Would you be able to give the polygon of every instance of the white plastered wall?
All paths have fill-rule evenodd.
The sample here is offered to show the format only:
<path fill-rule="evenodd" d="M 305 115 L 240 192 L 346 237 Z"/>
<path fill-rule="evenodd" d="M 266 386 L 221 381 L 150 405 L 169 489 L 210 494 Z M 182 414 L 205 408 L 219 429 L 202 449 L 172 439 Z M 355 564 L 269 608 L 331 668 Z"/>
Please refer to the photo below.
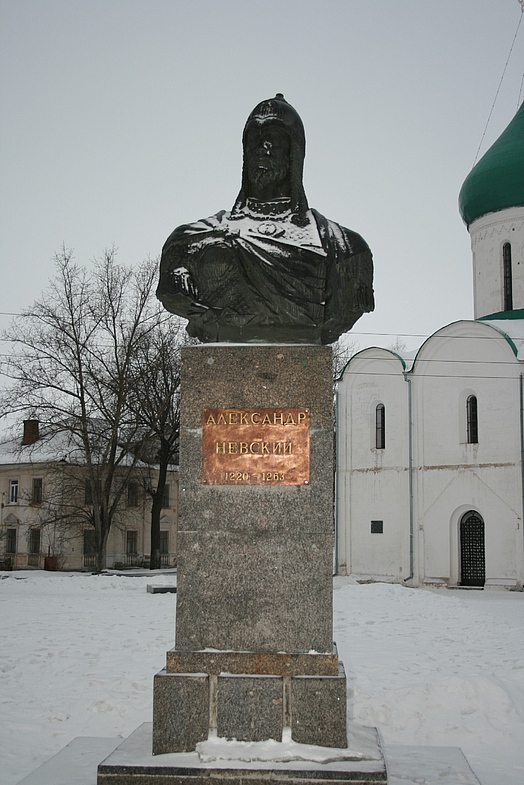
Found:
<path fill-rule="evenodd" d="M 473 258 L 474 312 L 475 319 L 504 310 L 502 247 L 507 242 L 511 243 L 512 270 L 513 309 L 524 309 L 524 207 L 516 207 L 487 214 L 474 221 L 469 228 Z"/>
<path fill-rule="evenodd" d="M 418 578 L 420 582 L 442 581 L 457 584 L 460 580 L 458 545 L 459 518 L 470 509 L 479 512 L 485 522 L 486 580 L 517 582 L 522 579 L 519 553 L 522 549 L 522 494 L 520 472 L 519 373 L 519 364 L 508 341 L 489 324 L 474 322 L 458 322 L 444 328 L 431 337 L 420 350 L 412 372 L 414 396 L 414 449 L 416 469 L 414 475 L 415 526 L 418 536 Z M 471 394 L 476 395 L 478 404 L 478 444 L 466 444 L 465 400 Z"/>
<path fill-rule="evenodd" d="M 406 578 L 409 573 L 409 488 L 408 465 L 408 386 L 403 375 L 403 363 L 397 355 L 387 350 L 374 348 L 365 350 L 354 356 L 348 365 L 338 386 L 337 447 L 337 489 L 338 569 L 343 574 L 349 573 L 364 576 L 378 576 L 396 580 Z M 375 414 L 378 403 L 385 405 L 386 421 L 386 449 L 377 449 L 375 445 Z M 371 533 L 371 521 L 383 521 L 383 534 Z"/>
<path fill-rule="evenodd" d="M 424 343 L 409 374 L 412 392 L 413 518 L 414 584 L 460 583 L 458 532 L 461 517 L 471 509 L 479 513 L 485 522 L 486 583 L 496 585 L 520 585 L 524 579 L 521 458 L 520 391 L 522 367 L 509 341 L 488 322 L 461 321 L 442 328 Z M 410 498 L 408 386 L 400 359 L 390 351 L 374 348 L 358 353 L 349 363 L 338 386 L 337 487 L 338 565 L 340 573 L 404 581 L 409 575 Z M 478 402 L 478 444 L 466 443 L 466 399 L 475 394 Z M 374 413 L 378 402 L 386 406 L 386 448 L 378 451 L 374 446 Z M 370 534 L 371 520 L 384 521 L 384 535 Z"/>

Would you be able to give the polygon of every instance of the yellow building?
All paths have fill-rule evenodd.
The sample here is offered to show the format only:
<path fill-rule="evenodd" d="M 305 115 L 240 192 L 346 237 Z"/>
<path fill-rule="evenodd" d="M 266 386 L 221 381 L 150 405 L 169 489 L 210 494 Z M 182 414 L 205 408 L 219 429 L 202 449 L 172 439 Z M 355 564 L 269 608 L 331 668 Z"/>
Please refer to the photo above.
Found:
<path fill-rule="evenodd" d="M 83 466 L 74 456 L 67 436 L 57 436 L 49 440 L 40 439 L 38 420 L 26 420 L 20 438 L 0 441 L 0 569 L 16 569 L 39 568 L 67 570 L 92 570 L 96 565 L 93 528 L 88 521 L 91 505 L 91 489 Z M 157 467 L 140 462 L 126 480 L 107 544 L 106 567 L 117 569 L 148 566 L 150 553 L 151 498 L 147 489 L 155 484 L 158 474 Z M 177 543 L 178 466 L 169 468 L 160 522 L 161 534 L 160 542 L 162 567 L 176 566 Z"/>

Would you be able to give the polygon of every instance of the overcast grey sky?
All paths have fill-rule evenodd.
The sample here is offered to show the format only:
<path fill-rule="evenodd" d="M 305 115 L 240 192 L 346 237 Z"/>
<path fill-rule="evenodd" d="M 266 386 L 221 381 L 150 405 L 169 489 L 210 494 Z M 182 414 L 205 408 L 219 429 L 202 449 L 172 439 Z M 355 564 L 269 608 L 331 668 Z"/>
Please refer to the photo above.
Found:
<path fill-rule="evenodd" d="M 260 101 L 281 91 L 300 114 L 306 127 L 307 149 L 304 180 L 309 203 L 328 217 L 364 235 L 375 256 L 376 311 L 359 320 L 353 332 L 360 345 L 390 345 L 398 334 L 427 334 L 456 319 L 473 317 L 469 236 L 457 212 L 458 189 L 471 168 L 521 16 L 519 0 L 109 0 L 1 0 L 1 92 L 0 249 L 2 268 L 0 312 L 29 308 L 53 273 L 53 255 L 64 244 L 75 251 L 76 261 L 85 265 L 115 243 L 122 263 L 135 265 L 148 255 L 157 256 L 167 236 L 178 225 L 231 207 L 240 186 L 242 129 L 249 112 Z M 524 21 L 520 28 L 481 151 L 485 152 L 516 113 L 524 68 Z M 408 349 L 419 344 L 420 338 L 407 338 Z"/>

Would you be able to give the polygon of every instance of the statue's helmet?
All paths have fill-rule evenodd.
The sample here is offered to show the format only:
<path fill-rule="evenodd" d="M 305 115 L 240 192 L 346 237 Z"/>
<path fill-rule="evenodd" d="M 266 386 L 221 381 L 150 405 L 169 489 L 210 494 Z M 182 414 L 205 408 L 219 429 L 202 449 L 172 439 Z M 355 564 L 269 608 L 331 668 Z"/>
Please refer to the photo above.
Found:
<path fill-rule="evenodd" d="M 275 98 L 264 100 L 255 107 L 248 117 L 243 133 L 244 160 L 241 189 L 234 206 L 233 213 L 245 206 L 249 185 L 245 159 L 246 141 L 248 132 L 252 129 L 258 129 L 270 125 L 280 127 L 290 136 L 290 186 L 291 208 L 293 215 L 293 220 L 297 223 L 304 223 L 308 205 L 303 186 L 303 167 L 305 155 L 305 135 L 303 123 L 297 112 L 285 99 L 282 93 L 277 93 Z"/>

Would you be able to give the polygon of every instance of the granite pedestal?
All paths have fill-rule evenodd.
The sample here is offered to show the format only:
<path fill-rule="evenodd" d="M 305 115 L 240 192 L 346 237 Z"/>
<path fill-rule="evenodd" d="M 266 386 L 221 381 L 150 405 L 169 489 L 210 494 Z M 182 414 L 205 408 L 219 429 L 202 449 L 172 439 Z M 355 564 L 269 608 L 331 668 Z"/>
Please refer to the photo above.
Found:
<path fill-rule="evenodd" d="M 346 747 L 346 677 L 333 644 L 332 619 L 333 462 L 332 359 L 330 347 L 207 345 L 189 348 L 183 351 L 181 412 L 178 591 L 175 649 L 167 653 L 166 669 L 156 676 L 154 690 L 153 753 L 190 751 L 213 730 L 225 738 L 249 741 L 282 740 L 283 729 L 290 726 L 293 738 L 300 742 L 335 747 Z M 293 475 L 290 468 L 299 450 L 299 412 L 308 423 L 306 460 Z M 277 427 L 280 437 L 289 448 L 275 473 L 271 458 Z M 220 471 L 217 481 L 209 481 L 205 463 L 217 456 L 230 471 Z M 218 435 L 208 437 L 209 454 L 205 454 L 203 436 L 206 419 L 206 411 Z M 242 441 L 235 441 L 237 430 L 228 425 L 245 422 Z M 246 454 L 251 444 L 249 472 L 240 452 L 244 443 Z M 253 437 L 251 425 L 265 420 L 266 426 Z M 188 715 L 185 705 L 198 705 L 198 709 Z"/>
<path fill-rule="evenodd" d="M 180 652 L 208 649 L 259 652 L 332 652 L 333 444 L 332 352 L 330 347 L 218 345 L 207 344 L 183 350 L 181 407 L 178 587 L 175 649 Z M 274 419 L 294 407 L 310 411 L 309 479 L 301 484 L 207 484 L 203 475 L 203 409 L 270 410 Z M 271 456 L 259 455 L 258 460 L 259 474 L 263 472 Z M 242 457 L 231 455 L 231 466 L 235 466 Z M 268 444 L 272 442 L 271 426 L 266 427 Z M 227 426 L 217 441 L 227 441 Z M 289 424 L 289 442 L 293 441 L 293 425 Z"/>

